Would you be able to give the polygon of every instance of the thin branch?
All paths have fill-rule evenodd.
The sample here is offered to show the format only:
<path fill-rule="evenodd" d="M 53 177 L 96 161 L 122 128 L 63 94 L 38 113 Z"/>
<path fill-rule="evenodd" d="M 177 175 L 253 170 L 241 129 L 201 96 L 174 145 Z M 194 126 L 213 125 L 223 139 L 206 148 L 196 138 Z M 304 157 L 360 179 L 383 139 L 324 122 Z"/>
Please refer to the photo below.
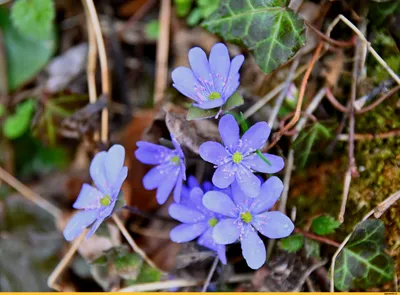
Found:
<path fill-rule="evenodd" d="M 348 111 L 346 107 L 341 104 L 334 96 L 330 88 L 328 87 L 326 87 L 326 97 L 336 109 L 344 113 L 346 113 Z"/>
<path fill-rule="evenodd" d="M 354 134 L 354 140 L 359 141 L 365 140 L 384 139 L 400 136 L 400 130 L 393 130 L 387 132 L 376 134 Z M 338 140 L 343 141 L 348 141 L 349 139 L 349 135 L 347 134 L 341 134 L 338 136 Z"/>
<path fill-rule="evenodd" d="M 123 35 L 125 31 L 129 29 L 139 20 L 144 17 L 144 16 L 152 7 L 157 2 L 154 0 L 148 0 L 128 19 L 129 20 L 125 22 L 124 26 L 120 29 L 118 33 L 119 35 Z"/>
<path fill-rule="evenodd" d="M 0 179 L 9 185 L 17 191 L 23 196 L 27 199 L 43 209 L 53 216 L 57 221 L 63 212 L 58 208 L 49 202 L 33 191 L 5 170 L 0 167 Z"/>
<path fill-rule="evenodd" d="M 335 40 L 331 38 L 319 30 L 307 21 L 305 21 L 305 24 L 309 27 L 321 38 L 332 45 L 339 47 L 351 47 L 355 45 L 355 38 L 353 37 L 348 41 L 341 41 Z"/>
<path fill-rule="evenodd" d="M 315 51 L 311 61 L 304 76 L 300 87 L 298 100 L 297 103 L 295 113 L 293 117 L 289 123 L 281 130 L 276 135 L 274 141 L 268 146 L 267 150 L 271 149 L 280 139 L 283 134 L 290 129 L 296 124 L 300 117 L 301 113 L 301 109 L 308 80 L 311 74 L 312 69 L 313 69 L 315 64 L 319 57 L 321 51 L 323 47 L 323 43 L 319 43 Z"/>
<path fill-rule="evenodd" d="M 302 286 L 303 286 L 306 281 L 306 280 L 311 274 L 313 272 L 319 268 L 325 265 L 328 261 L 329 260 L 325 259 L 323 260 L 318 262 L 309 267 L 303 274 L 299 280 L 299 282 L 296 287 L 295 287 L 289 292 L 300 292 Z"/>
<path fill-rule="evenodd" d="M 214 260 L 212 265 L 202 289 L 202 292 L 206 292 L 209 285 L 211 281 L 213 275 L 215 271 L 219 261 L 219 259 L 218 255 L 217 255 Z"/>
<path fill-rule="evenodd" d="M 326 35 L 330 36 L 331 31 L 336 24 L 341 20 L 355 32 L 363 42 L 367 45 L 368 49 L 375 58 L 383 67 L 396 82 L 400 85 L 400 79 L 399 77 L 387 64 L 379 55 L 371 45 L 370 43 L 365 37 L 359 29 L 349 20 L 344 16 L 343 15 L 339 15 L 332 23 L 328 28 L 329 34 Z"/>
<path fill-rule="evenodd" d="M 341 245 L 337 242 L 333 240 L 329 239 L 325 237 L 319 236 L 301 229 L 297 228 L 295 228 L 294 232 L 299 233 L 300 233 L 306 237 L 313 240 L 329 245 L 333 246 L 337 248 Z"/>
<path fill-rule="evenodd" d="M 384 94 L 379 98 L 375 101 L 369 105 L 360 110 L 355 113 L 360 114 L 362 114 L 367 112 L 373 109 L 383 102 L 385 100 L 400 90 L 400 85 L 399 85 L 395 87 L 391 89 L 391 90 Z"/>
<path fill-rule="evenodd" d="M 88 17 L 90 18 L 90 22 L 93 28 L 95 35 L 100 62 L 101 72 L 102 90 L 102 94 L 106 95 L 109 100 L 111 100 L 109 71 L 107 58 L 106 51 L 99 20 L 93 0 L 82 0 L 85 9 L 88 13 Z M 108 141 L 108 117 L 109 115 L 107 107 L 102 110 L 101 121 L 101 141 L 106 144 Z"/>
<path fill-rule="evenodd" d="M 56 282 L 56 281 L 63 271 L 69 264 L 73 256 L 85 238 L 89 230 L 85 229 L 76 240 L 75 240 L 70 248 L 56 267 L 52 272 L 48 278 L 47 283 L 48 287 L 57 291 L 62 291 L 61 286 L 59 286 Z"/>
<path fill-rule="evenodd" d="M 163 273 L 163 271 L 159 269 L 157 265 L 154 264 L 154 263 L 147 255 L 136 243 L 131 236 L 123 223 L 116 214 L 113 214 L 112 217 L 117 226 L 129 244 L 135 252 L 139 255 L 152 267 Z"/>
<path fill-rule="evenodd" d="M 285 81 L 278 85 L 262 98 L 249 108 L 248 108 L 244 114 L 244 118 L 246 119 L 252 116 L 253 115 L 260 109 L 277 95 L 284 89 L 285 85 Z M 305 72 L 309 65 L 305 65 L 301 67 L 301 68 L 297 70 L 293 78 L 293 80 L 297 79 L 301 74 Z"/>
<path fill-rule="evenodd" d="M 150 291 L 167 290 L 171 288 L 191 287 L 200 285 L 204 283 L 204 280 L 196 280 L 180 279 L 176 279 L 178 280 L 160 281 L 162 282 L 147 283 L 134 285 L 118 290 L 120 292 L 143 292 Z M 242 275 L 237 275 L 230 277 L 227 281 L 227 283 L 237 283 L 242 282 L 251 281 L 253 277 L 253 274 L 240 274 Z"/>
<path fill-rule="evenodd" d="M 297 68 L 298 67 L 301 55 L 301 51 L 299 53 L 293 62 L 291 66 L 288 74 L 286 79 L 284 83 L 284 86 L 282 90 L 275 103 L 275 105 L 269 119 L 268 124 L 272 129 L 273 127 L 279 111 L 285 98 L 287 95 L 290 86 L 294 78 L 294 75 Z"/>
<path fill-rule="evenodd" d="M 168 74 L 168 56 L 169 48 L 170 30 L 171 8 L 171 0 L 161 0 L 161 5 L 159 17 L 160 29 L 160 34 L 157 43 L 156 71 L 156 73 L 154 90 L 155 94 L 154 99 L 154 104 L 157 105 L 162 101 L 167 84 Z"/>

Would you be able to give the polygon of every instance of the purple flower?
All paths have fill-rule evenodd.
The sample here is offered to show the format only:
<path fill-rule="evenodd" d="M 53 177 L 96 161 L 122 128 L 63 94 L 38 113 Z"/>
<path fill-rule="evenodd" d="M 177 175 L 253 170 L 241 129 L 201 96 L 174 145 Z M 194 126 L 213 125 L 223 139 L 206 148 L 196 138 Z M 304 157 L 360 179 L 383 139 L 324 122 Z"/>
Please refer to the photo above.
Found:
<path fill-rule="evenodd" d="M 103 151 L 96 154 L 91 163 L 90 168 L 90 174 L 93 181 L 97 188 L 87 184 L 83 184 L 82 188 L 73 206 L 76 209 L 84 209 L 73 216 L 65 228 L 63 233 L 66 240 L 70 241 L 78 237 L 85 228 L 93 224 L 86 238 L 91 237 L 106 217 L 109 217 L 112 213 L 123 183 L 127 176 L 128 169 L 124 164 L 125 151 L 123 146 L 119 145 L 113 145 L 107 152 Z"/>
<path fill-rule="evenodd" d="M 177 243 L 181 243 L 191 241 L 199 237 L 198 244 L 217 252 L 220 259 L 223 264 L 226 264 L 226 259 L 225 246 L 223 245 L 216 244 L 212 236 L 212 230 L 218 223 L 222 216 L 211 211 L 205 208 L 202 201 L 204 193 L 200 188 L 196 187 L 190 191 L 190 196 L 180 204 L 174 203 L 169 206 L 169 215 L 182 223 L 171 230 L 170 235 L 171 240 Z"/>
<path fill-rule="evenodd" d="M 197 47 L 192 48 L 189 52 L 189 62 L 192 69 L 181 67 L 176 68 L 172 73 L 173 86 L 184 95 L 195 101 L 194 106 L 203 109 L 210 109 L 222 106 L 228 99 L 238 88 L 240 75 L 239 70 L 244 60 L 244 55 L 237 55 L 231 62 L 227 47 L 221 43 L 217 43 L 212 47 L 209 59 L 201 48 Z"/>
<path fill-rule="evenodd" d="M 216 142 L 209 141 L 202 144 L 199 151 L 200 155 L 205 161 L 213 163 L 217 168 L 213 176 L 212 181 L 214 185 L 220 188 L 226 188 L 236 180 L 243 191 L 248 197 L 255 197 L 259 195 L 261 182 L 259 178 L 253 174 L 253 171 L 265 173 L 275 173 L 281 170 L 284 166 L 284 162 L 281 157 L 265 153 L 263 154 L 270 163 L 266 162 L 255 152 L 265 144 L 270 134 L 270 128 L 266 122 L 259 122 L 250 127 L 240 139 L 239 132 L 239 127 L 236 121 L 232 115 L 226 115 L 221 118 L 218 127 L 224 146 Z"/>
<path fill-rule="evenodd" d="M 143 177 L 143 185 L 148 190 L 157 189 L 156 198 L 159 204 L 164 204 L 174 188 L 174 200 L 179 203 L 182 189 L 182 182 L 186 179 L 184 158 L 184 154 L 179 144 L 171 134 L 172 142 L 175 148 L 174 150 L 163 146 L 141 141 L 137 142 L 138 149 L 135 152 L 136 159 L 145 164 L 158 165 L 152 169 Z"/>
<path fill-rule="evenodd" d="M 188 177 L 186 185 L 183 185 L 181 194 L 181 198 L 182 202 L 187 201 L 185 200 L 190 200 L 190 193 L 193 188 L 199 188 L 203 190 L 205 192 L 207 192 L 211 190 L 218 190 L 210 181 L 206 181 L 204 182 L 200 185 L 194 176 L 190 175 Z"/>
<path fill-rule="evenodd" d="M 264 263 L 266 258 L 266 250 L 264 244 L 258 235 L 257 231 L 263 235 L 271 239 L 283 238 L 289 236 L 294 228 L 292 221 L 285 215 L 278 211 L 266 212 L 272 207 L 279 197 L 283 189 L 283 183 L 276 177 L 270 177 L 261 187 L 260 195 L 256 198 L 248 198 L 240 189 L 236 181 L 232 185 L 232 199 L 224 193 L 216 191 L 207 192 L 204 196 L 203 201 L 204 206 L 210 210 L 225 216 L 213 229 L 212 235 L 215 242 L 224 245 L 233 243 L 239 239 L 241 243 L 242 251 L 244 257 L 249 267 L 256 269 L 260 268 Z"/>

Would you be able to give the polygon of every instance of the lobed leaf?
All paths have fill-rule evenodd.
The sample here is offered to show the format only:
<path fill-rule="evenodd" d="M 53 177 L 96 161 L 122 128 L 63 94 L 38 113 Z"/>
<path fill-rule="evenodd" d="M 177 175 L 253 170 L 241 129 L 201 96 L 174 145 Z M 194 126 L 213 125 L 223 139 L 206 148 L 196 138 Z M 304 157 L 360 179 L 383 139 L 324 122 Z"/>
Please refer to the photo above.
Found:
<path fill-rule="evenodd" d="M 294 253 L 299 251 L 303 246 L 304 240 L 304 238 L 302 234 L 295 234 L 283 239 L 281 239 L 281 248 L 286 251 L 290 253 Z"/>
<path fill-rule="evenodd" d="M 288 0 L 222 0 L 218 10 L 203 22 L 203 26 L 209 31 L 219 35 L 227 41 L 243 45 L 252 52 L 258 65 L 266 73 L 273 71 L 296 54 L 296 53 L 305 42 L 305 28 L 304 21 L 292 11 L 287 8 Z"/>
<path fill-rule="evenodd" d="M 312 222 L 311 228 L 313 232 L 319 235 L 325 235 L 333 233 L 340 225 L 341 223 L 333 218 L 333 217 L 325 215 L 323 215 L 313 219 Z"/>
<path fill-rule="evenodd" d="M 360 288 L 364 289 L 382 284 L 393 279 L 394 271 L 394 265 L 393 258 L 384 252 L 384 225 L 382 221 L 375 219 L 368 219 L 357 225 L 347 244 L 339 254 L 336 261 L 336 265 L 334 273 L 335 287 L 342 291 L 346 291 L 352 288 Z"/>

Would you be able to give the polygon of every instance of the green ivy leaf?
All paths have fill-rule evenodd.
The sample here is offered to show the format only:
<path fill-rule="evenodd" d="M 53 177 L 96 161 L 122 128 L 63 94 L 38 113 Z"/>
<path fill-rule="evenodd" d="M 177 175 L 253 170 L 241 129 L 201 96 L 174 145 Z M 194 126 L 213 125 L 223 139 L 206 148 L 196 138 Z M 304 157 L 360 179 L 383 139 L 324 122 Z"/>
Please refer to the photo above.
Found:
<path fill-rule="evenodd" d="M 384 252 L 384 225 L 382 221 L 375 219 L 370 219 L 364 221 L 357 225 L 348 242 L 338 256 L 336 261 L 336 265 L 334 275 L 335 283 L 335 287 L 342 291 L 346 291 L 352 288 L 360 288 L 364 289 L 377 286 L 393 279 L 394 271 L 394 265 L 393 258 Z"/>
<path fill-rule="evenodd" d="M 14 25 L 19 31 L 22 34 L 27 37 L 30 37 L 34 39 L 49 39 L 51 36 L 53 28 L 53 23 L 55 16 L 55 10 L 53 0 L 17 0 L 12 7 L 11 12 L 11 18 Z"/>
<path fill-rule="evenodd" d="M 287 8 L 288 0 L 271 0 L 267 1 L 261 0 L 222 0 L 218 10 L 203 22 L 203 26 L 209 31 L 219 35 L 227 41 L 241 44 L 247 47 L 254 55 L 256 62 L 265 73 L 271 72 L 292 57 L 305 43 L 305 30 L 304 21 L 292 11 Z"/>
<path fill-rule="evenodd" d="M 40 40 L 35 40 L 20 33 L 6 17 L 3 26 L 4 40 L 5 44 L 7 60 L 8 83 L 8 87 L 11 92 L 33 78 L 46 65 L 55 51 L 56 47 L 55 39 L 56 39 L 54 30 L 49 34 L 48 38 Z M 2 15 L 6 13 L 6 11 L 2 9 Z"/>
<path fill-rule="evenodd" d="M 286 251 L 290 253 L 295 253 L 299 251 L 302 248 L 304 239 L 303 235 L 299 234 L 295 234 L 283 239 L 281 239 L 281 248 Z"/>
<path fill-rule="evenodd" d="M 190 106 L 187 116 L 187 120 L 193 120 L 210 118 L 215 117 L 218 113 L 220 109 L 218 108 L 204 110 L 194 106 Z M 243 104 L 244 102 L 243 98 L 238 91 L 231 96 L 223 106 L 222 108 L 224 112 L 226 112 L 230 110 Z"/>
<path fill-rule="evenodd" d="M 152 267 L 147 264 L 144 264 L 137 278 L 135 283 L 147 283 L 160 281 L 162 276 L 161 272 L 160 272 L 156 269 Z"/>
<path fill-rule="evenodd" d="M 322 215 L 312 220 L 312 223 L 311 228 L 313 232 L 319 235 L 327 235 L 332 233 L 339 227 L 341 223 L 333 218 L 333 217 L 325 215 Z"/>
<path fill-rule="evenodd" d="M 17 106 L 15 113 L 7 118 L 4 123 L 3 128 L 3 132 L 6 137 L 10 139 L 15 139 L 19 137 L 25 133 L 29 129 L 32 116 L 35 109 L 35 99 L 28 99 Z"/>

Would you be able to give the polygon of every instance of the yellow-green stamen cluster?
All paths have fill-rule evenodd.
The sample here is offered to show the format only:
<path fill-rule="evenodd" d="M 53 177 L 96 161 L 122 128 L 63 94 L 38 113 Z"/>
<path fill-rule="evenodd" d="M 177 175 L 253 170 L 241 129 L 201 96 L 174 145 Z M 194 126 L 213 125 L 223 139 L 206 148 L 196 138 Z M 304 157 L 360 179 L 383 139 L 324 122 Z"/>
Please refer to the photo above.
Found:
<path fill-rule="evenodd" d="M 100 204 L 103 206 L 109 206 L 111 203 L 111 199 L 109 195 L 108 195 L 104 196 L 104 197 L 100 199 Z"/>
<path fill-rule="evenodd" d="M 221 98 L 221 97 L 220 93 L 216 92 L 211 92 L 208 97 L 209 100 L 213 100 Z"/>
<path fill-rule="evenodd" d="M 180 163 L 180 157 L 178 156 L 173 156 L 170 161 L 172 161 L 170 162 L 178 166 Z"/>
<path fill-rule="evenodd" d="M 240 216 L 243 222 L 248 223 L 250 223 L 252 221 L 253 217 L 251 213 L 247 211 L 247 212 L 242 213 Z"/>
<path fill-rule="evenodd" d="M 235 152 L 232 157 L 233 162 L 237 164 L 241 162 L 243 158 L 242 154 L 239 152 Z"/>
<path fill-rule="evenodd" d="M 209 226 L 213 227 L 219 222 L 217 218 L 212 218 L 208 220 L 208 222 Z"/>

